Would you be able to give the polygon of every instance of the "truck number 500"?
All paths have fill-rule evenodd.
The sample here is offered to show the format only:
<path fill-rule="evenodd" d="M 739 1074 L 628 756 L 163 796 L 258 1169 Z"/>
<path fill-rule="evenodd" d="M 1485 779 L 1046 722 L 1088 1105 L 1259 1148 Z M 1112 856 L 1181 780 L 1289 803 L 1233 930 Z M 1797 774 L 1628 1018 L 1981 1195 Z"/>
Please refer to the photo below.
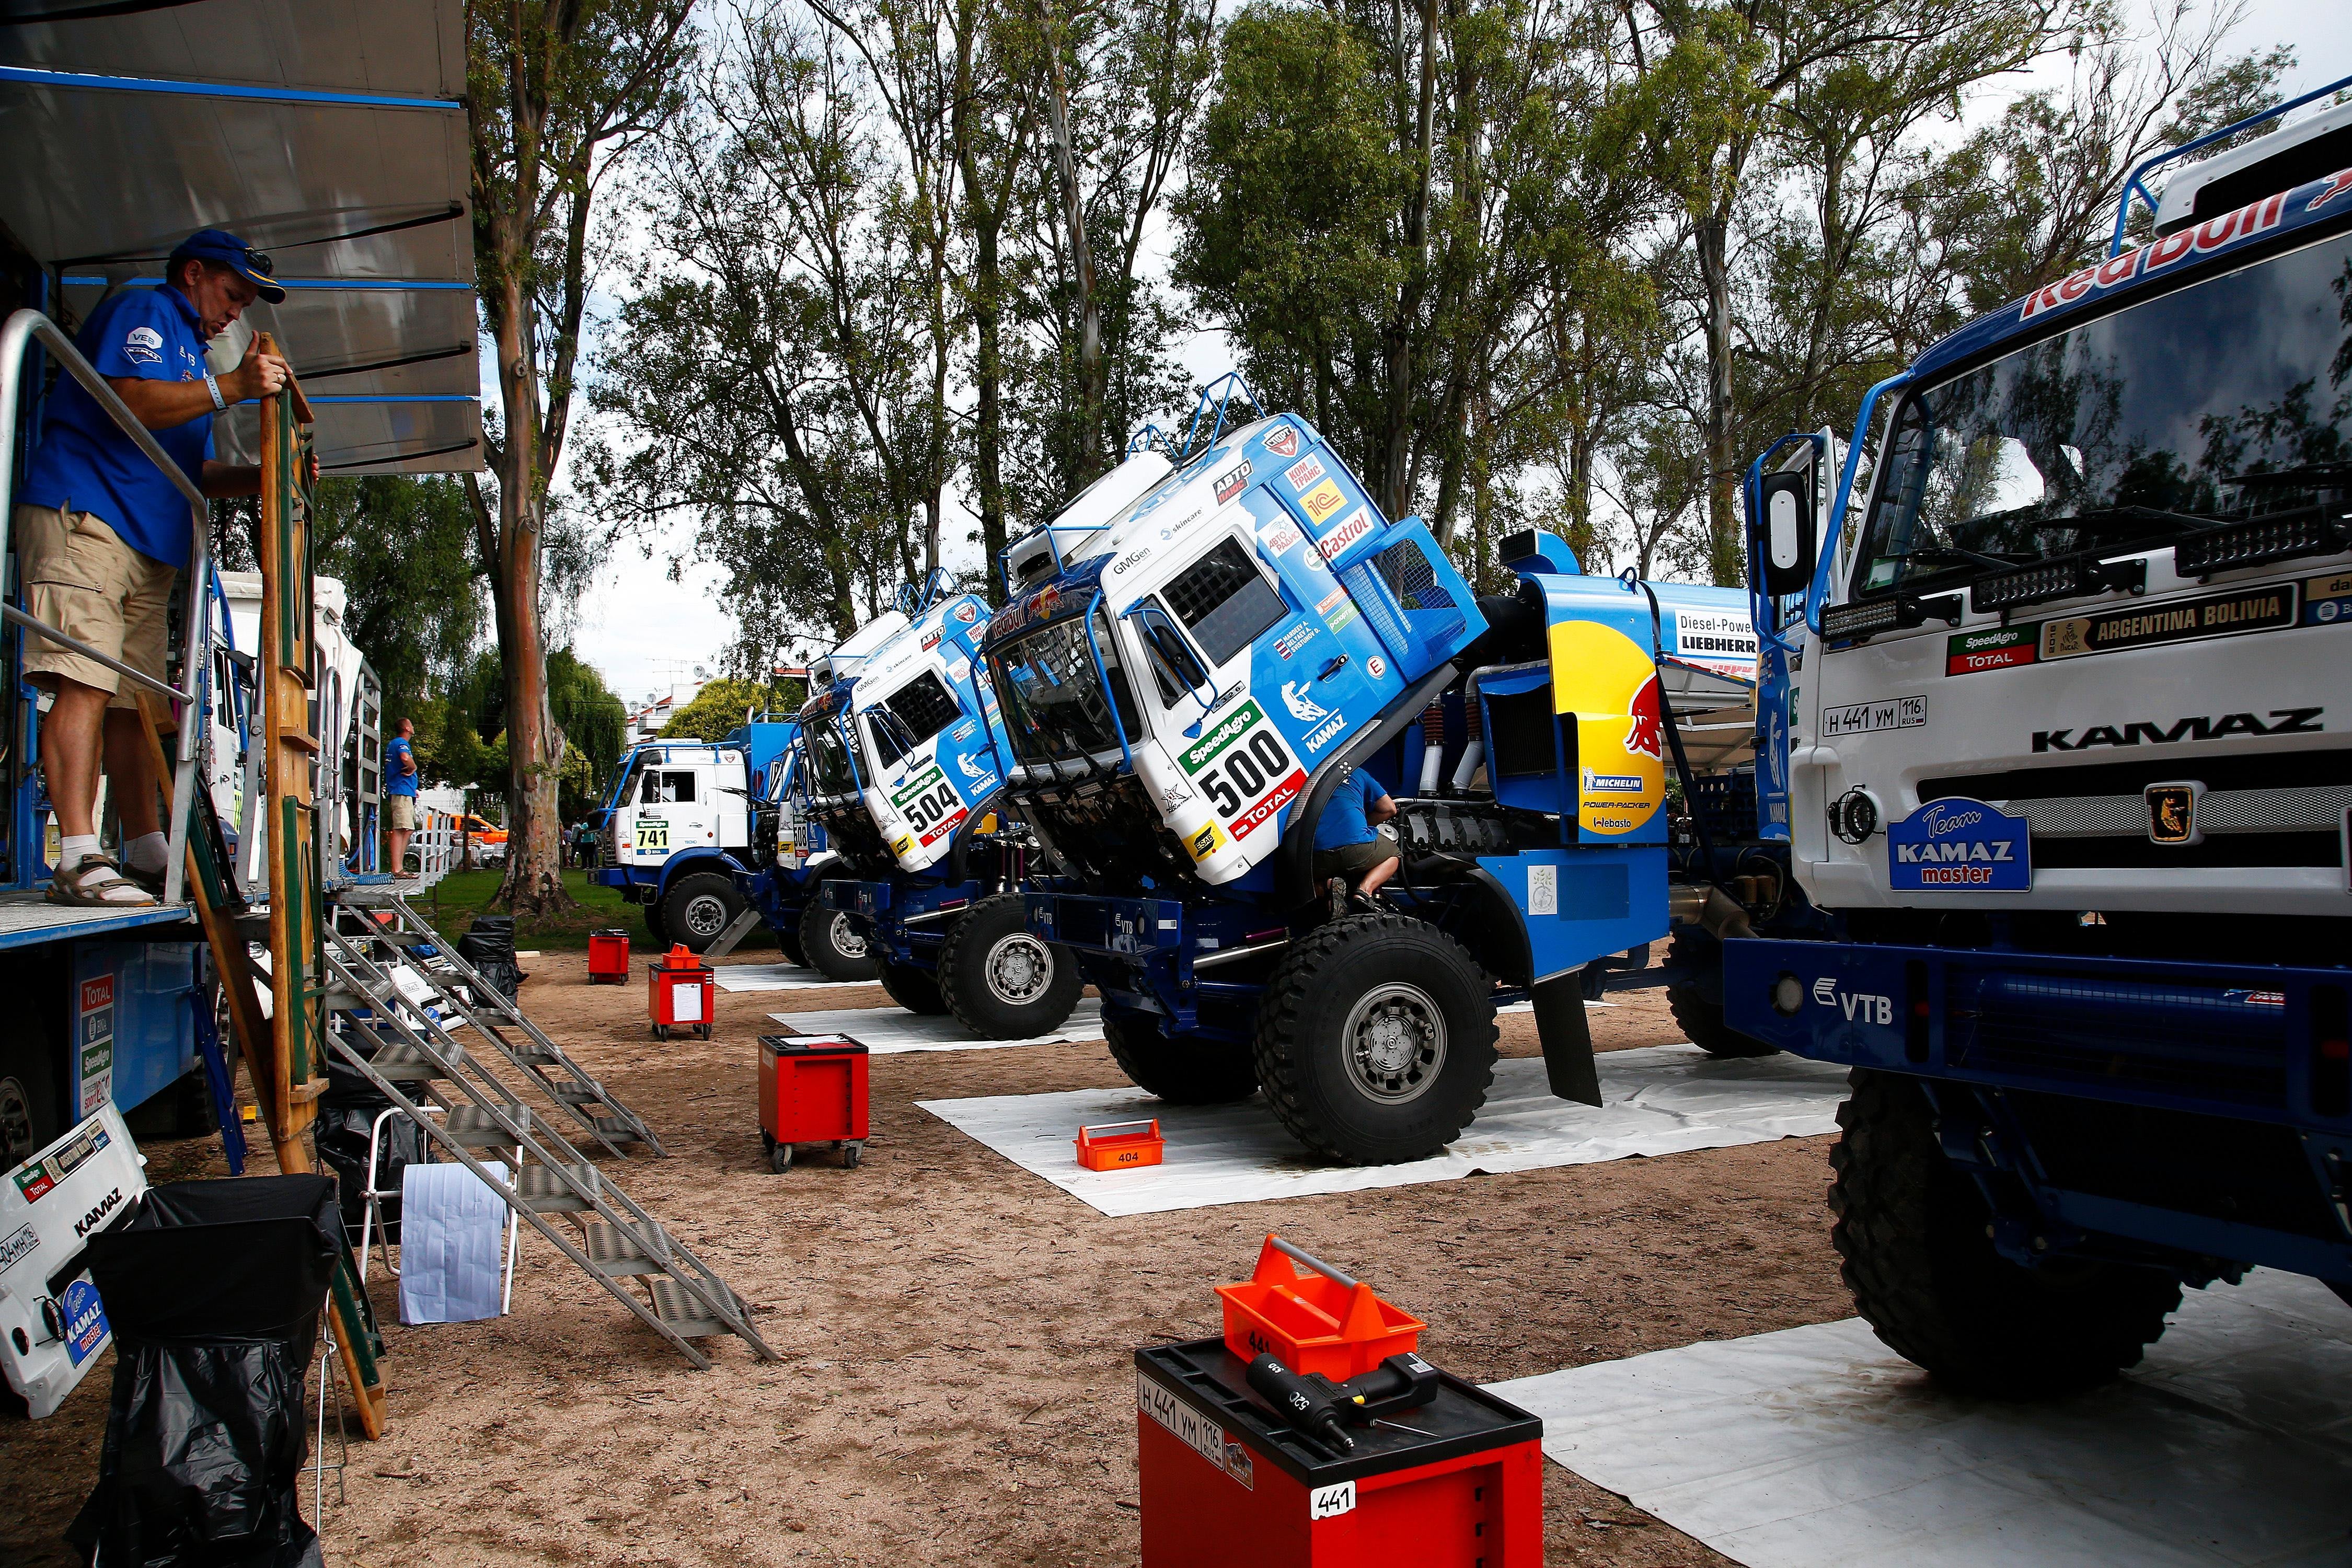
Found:
<path fill-rule="evenodd" d="M 1223 816 L 1232 818 L 1258 798 L 1268 786 L 1288 776 L 1297 765 L 1277 735 L 1271 729 L 1260 728 L 1247 743 L 1200 775 L 1199 781 Z"/>

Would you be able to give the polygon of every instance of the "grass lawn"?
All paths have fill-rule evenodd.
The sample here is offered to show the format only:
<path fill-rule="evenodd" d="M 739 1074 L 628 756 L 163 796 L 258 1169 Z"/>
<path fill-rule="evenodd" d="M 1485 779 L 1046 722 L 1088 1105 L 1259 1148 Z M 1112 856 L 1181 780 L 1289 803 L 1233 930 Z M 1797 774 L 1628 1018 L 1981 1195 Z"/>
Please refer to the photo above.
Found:
<path fill-rule="evenodd" d="M 615 929 L 628 931 L 634 951 L 649 952 L 658 950 L 646 930 L 642 910 L 623 899 L 617 890 L 591 884 L 584 870 L 567 868 L 562 872 L 563 886 L 579 907 L 559 914 L 518 921 L 516 944 L 519 950 L 584 952 L 591 931 Z M 499 868 L 449 874 L 412 901 L 449 938 L 462 935 L 478 914 L 497 912 L 489 908 L 503 876 Z M 739 945 L 737 952 L 775 948 L 774 936 L 762 925 Z"/>

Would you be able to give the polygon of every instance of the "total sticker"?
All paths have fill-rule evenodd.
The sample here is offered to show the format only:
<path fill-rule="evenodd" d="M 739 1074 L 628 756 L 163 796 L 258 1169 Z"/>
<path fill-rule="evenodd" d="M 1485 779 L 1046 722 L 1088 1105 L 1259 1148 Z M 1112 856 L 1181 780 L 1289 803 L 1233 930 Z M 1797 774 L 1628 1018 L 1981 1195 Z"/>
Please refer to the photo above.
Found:
<path fill-rule="evenodd" d="M 1309 1495 L 1310 1521 L 1320 1521 L 1352 1511 L 1357 1506 L 1357 1483 L 1351 1479 L 1328 1486 L 1311 1489 Z"/>

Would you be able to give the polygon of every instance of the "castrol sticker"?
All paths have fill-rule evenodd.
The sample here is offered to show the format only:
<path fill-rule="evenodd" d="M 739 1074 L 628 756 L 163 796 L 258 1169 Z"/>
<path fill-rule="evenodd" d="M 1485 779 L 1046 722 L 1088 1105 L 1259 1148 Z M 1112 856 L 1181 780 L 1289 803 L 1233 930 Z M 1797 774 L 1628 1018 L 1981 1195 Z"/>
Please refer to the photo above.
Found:
<path fill-rule="evenodd" d="M 1318 550 L 1326 560 L 1335 560 L 1349 547 L 1368 535 L 1372 530 L 1372 521 L 1368 509 L 1360 508 L 1318 542 Z"/>

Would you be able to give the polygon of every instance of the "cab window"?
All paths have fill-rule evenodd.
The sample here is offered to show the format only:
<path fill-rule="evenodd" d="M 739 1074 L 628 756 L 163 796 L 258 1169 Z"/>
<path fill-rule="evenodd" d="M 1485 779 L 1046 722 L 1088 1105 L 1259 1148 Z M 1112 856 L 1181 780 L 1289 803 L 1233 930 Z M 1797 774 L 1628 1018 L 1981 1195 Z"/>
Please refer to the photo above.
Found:
<path fill-rule="evenodd" d="M 1278 590 L 1266 581 L 1239 541 L 1228 535 L 1194 563 L 1176 575 L 1160 593 L 1164 602 L 1199 645 L 1213 668 L 1223 667 L 1283 617 L 1287 611 Z"/>
<path fill-rule="evenodd" d="M 646 772 L 639 804 L 655 805 L 690 803 L 695 800 L 695 774 L 690 771 L 659 770 Z"/>

